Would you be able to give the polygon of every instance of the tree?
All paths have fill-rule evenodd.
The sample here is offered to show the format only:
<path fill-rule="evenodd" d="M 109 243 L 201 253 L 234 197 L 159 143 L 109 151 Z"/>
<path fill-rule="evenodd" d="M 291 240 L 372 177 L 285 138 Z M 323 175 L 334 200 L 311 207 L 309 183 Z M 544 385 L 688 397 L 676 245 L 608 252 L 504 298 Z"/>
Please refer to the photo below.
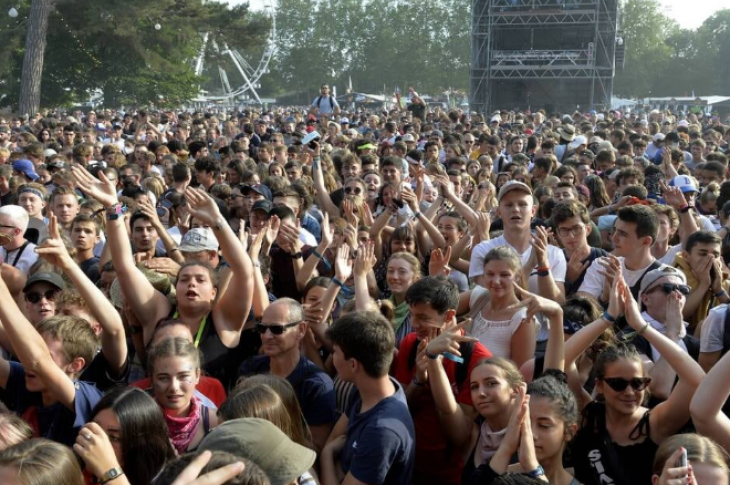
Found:
<path fill-rule="evenodd" d="M 55 4 L 55 0 L 33 0 L 31 4 L 25 46 L 25 50 L 22 70 L 19 109 L 20 113 L 29 114 L 35 114 L 40 108 L 41 86 L 49 15 Z"/>

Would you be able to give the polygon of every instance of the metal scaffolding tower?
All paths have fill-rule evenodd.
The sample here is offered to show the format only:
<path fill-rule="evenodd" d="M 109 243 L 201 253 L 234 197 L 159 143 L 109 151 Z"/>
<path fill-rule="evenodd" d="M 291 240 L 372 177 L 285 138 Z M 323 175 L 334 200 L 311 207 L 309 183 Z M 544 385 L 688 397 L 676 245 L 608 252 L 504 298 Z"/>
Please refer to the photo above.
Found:
<path fill-rule="evenodd" d="M 617 37 L 618 19 L 618 0 L 472 0 L 472 27 L 471 110 L 480 113 L 488 113 L 496 109 L 542 109 L 567 112 L 577 109 L 602 109 L 610 106 L 617 49 L 624 50 L 623 41 Z"/>

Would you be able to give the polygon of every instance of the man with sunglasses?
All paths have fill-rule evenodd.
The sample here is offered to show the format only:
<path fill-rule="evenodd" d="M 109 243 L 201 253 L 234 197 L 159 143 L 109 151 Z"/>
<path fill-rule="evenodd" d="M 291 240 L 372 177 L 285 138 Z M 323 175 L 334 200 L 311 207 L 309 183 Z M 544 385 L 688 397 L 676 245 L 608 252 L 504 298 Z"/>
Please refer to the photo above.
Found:
<path fill-rule="evenodd" d="M 37 273 L 28 279 L 23 289 L 25 303 L 25 313 L 31 323 L 35 326 L 44 319 L 56 315 L 56 298 L 62 290 L 66 289 L 66 285 L 59 274 L 42 272 L 43 273 Z"/>
<path fill-rule="evenodd" d="M 666 336 L 697 361 L 699 357 L 700 345 L 699 340 L 687 332 L 687 326 L 682 317 L 682 310 L 690 293 L 690 288 L 683 273 L 675 268 L 665 266 L 648 272 L 642 279 L 638 302 L 642 311 L 641 317 L 654 329 Z M 663 400 L 669 397 L 676 380 L 676 373 L 657 350 L 643 336 L 635 334 L 628 326 L 618 337 L 630 341 L 644 361 L 649 375 L 652 379 L 650 387 L 652 399 Z"/>
<path fill-rule="evenodd" d="M 310 428 L 316 451 L 321 451 L 336 419 L 334 386 L 331 378 L 301 353 L 301 344 L 308 331 L 302 307 L 297 301 L 289 298 L 279 298 L 264 311 L 261 322 L 256 325 L 256 330 L 261 336 L 263 354 L 247 360 L 240 367 L 239 374 L 244 376 L 268 373 L 287 379 L 293 386 L 306 421 Z"/>

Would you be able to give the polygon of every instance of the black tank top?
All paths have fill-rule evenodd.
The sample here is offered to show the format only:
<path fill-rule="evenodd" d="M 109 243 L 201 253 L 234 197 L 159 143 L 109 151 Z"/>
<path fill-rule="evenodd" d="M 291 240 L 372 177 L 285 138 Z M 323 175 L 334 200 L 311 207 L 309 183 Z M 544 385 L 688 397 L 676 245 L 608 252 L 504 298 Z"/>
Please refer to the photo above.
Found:
<path fill-rule="evenodd" d="M 594 402 L 585 407 L 583 425 L 571 443 L 571 456 L 576 478 L 585 485 L 603 485 L 609 483 L 620 485 L 645 485 L 651 483 L 653 462 L 658 445 L 650 439 L 650 410 L 646 412 L 629 436 L 633 439 L 646 438 L 643 442 L 621 447 L 612 441 L 606 428 L 606 412 L 604 403 Z"/>

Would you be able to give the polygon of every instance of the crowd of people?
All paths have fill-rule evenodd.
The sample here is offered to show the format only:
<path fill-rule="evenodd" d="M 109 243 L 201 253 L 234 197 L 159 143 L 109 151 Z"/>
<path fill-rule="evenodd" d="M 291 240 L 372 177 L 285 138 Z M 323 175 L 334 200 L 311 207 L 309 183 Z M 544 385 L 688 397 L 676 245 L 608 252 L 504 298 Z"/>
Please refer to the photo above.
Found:
<path fill-rule="evenodd" d="M 376 111 L 339 107 L 325 84 L 311 106 L 299 109 L 79 111 L 0 118 L 0 484 L 40 485 L 382 484 L 725 485 L 729 482 L 730 421 L 725 413 L 730 389 L 730 267 L 730 122 L 715 115 L 652 110 L 559 113 L 500 111 L 486 115 L 428 107 L 412 88 L 403 109 Z"/>

